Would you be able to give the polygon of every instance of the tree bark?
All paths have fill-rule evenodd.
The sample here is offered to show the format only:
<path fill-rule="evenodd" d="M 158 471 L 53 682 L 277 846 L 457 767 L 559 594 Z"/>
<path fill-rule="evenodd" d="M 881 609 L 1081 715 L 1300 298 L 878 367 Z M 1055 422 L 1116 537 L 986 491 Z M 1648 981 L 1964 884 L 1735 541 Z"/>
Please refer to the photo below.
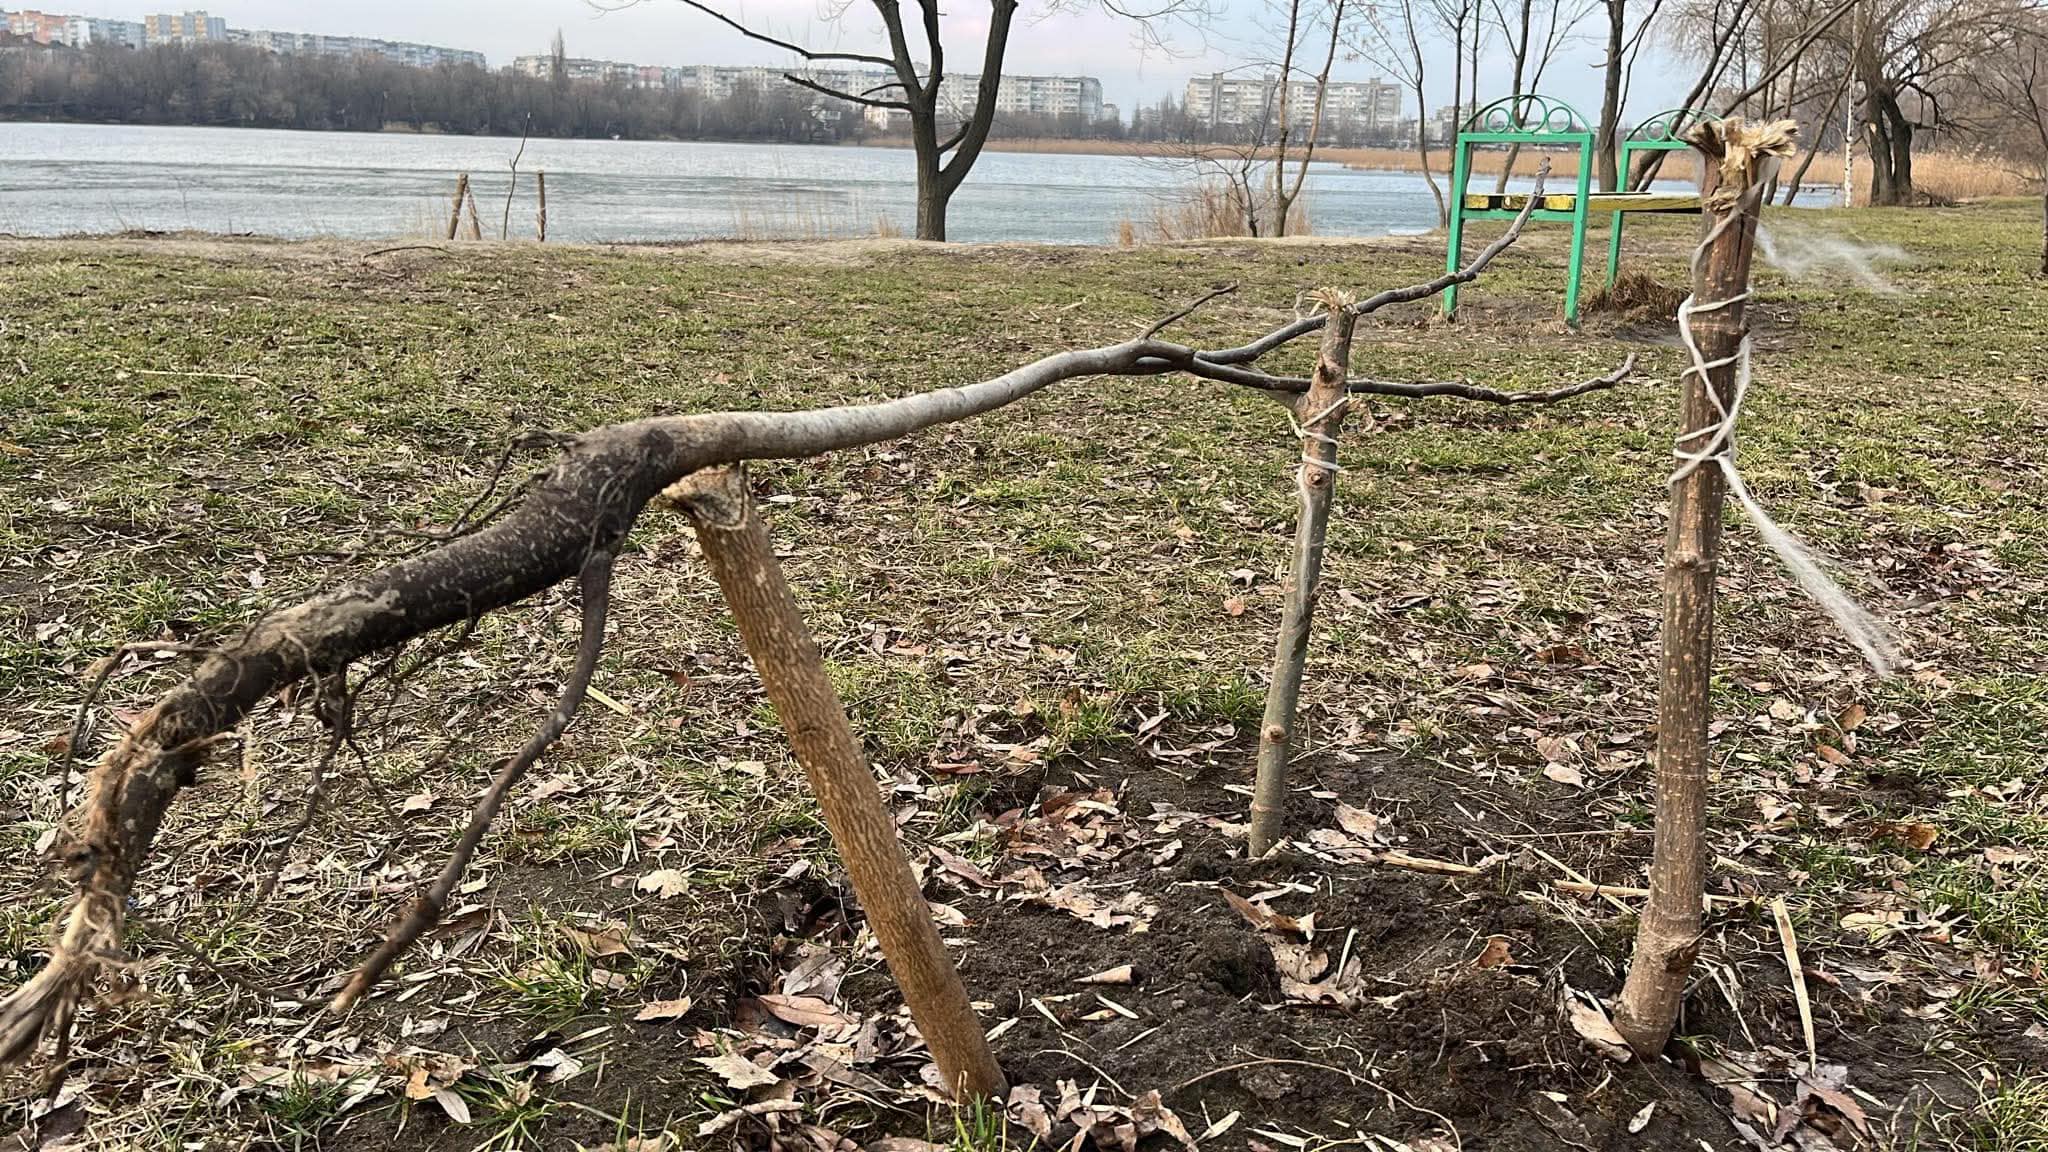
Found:
<path fill-rule="evenodd" d="M 1513 62 L 1510 96 L 1518 100 L 1523 94 L 1525 71 L 1530 44 L 1531 17 L 1534 0 L 1520 0 L 1520 39 L 1515 39 L 1503 20 L 1503 32 L 1509 36 Z M 1496 182 L 1495 194 L 1504 193 L 1519 155 L 1520 147 L 1518 143 L 1510 146 L 1501 172 Z M 1510 113 L 1519 113 L 1520 109 L 1511 102 Z"/>
<path fill-rule="evenodd" d="M 895 825 L 776 559 L 765 527 L 755 512 L 742 471 L 735 466 L 698 473 L 669 490 L 693 524 L 707 562 L 736 619 L 743 640 L 810 783 L 880 948 L 949 1091 L 960 1104 L 1004 1095 L 1004 1081 L 961 980 L 938 933 L 916 877 L 898 842 Z"/>
<path fill-rule="evenodd" d="M 1289 100 L 1295 53 L 1299 31 L 1302 0 L 1289 0 L 1287 27 L 1280 64 L 1276 98 L 1278 102 L 1276 140 L 1273 151 L 1273 191 L 1274 213 L 1271 227 L 1274 237 L 1285 237 L 1287 202 L 1285 179 L 1291 128 Z"/>
<path fill-rule="evenodd" d="M 1705 843 L 1715 580 L 1722 533 L 1725 475 L 1711 459 L 1690 470 L 1671 487 L 1663 587 L 1653 852 L 1648 901 L 1638 924 L 1634 953 L 1615 1017 L 1615 1025 L 1637 1053 L 1648 1059 L 1662 1051 L 1679 1016 L 1686 985 L 1700 946 L 1707 857 Z M 1684 372 L 1680 444 L 1694 453 L 1710 447 L 1705 431 L 1717 425 L 1736 388 L 1738 351 L 1746 333 L 1746 305 L 1740 298 L 1747 290 L 1761 198 L 1756 182 L 1766 179 L 1747 140 L 1727 149 L 1721 124 L 1707 123 L 1693 137 L 1707 158 L 1702 179 L 1704 251 L 1693 263 L 1692 303 L 1735 302 L 1695 313 L 1690 326 L 1704 362 L 1719 366 Z M 1737 168 L 1723 163 L 1737 152 Z"/>
<path fill-rule="evenodd" d="M 1302 463 L 1296 468 L 1299 509 L 1291 573 L 1285 596 L 1273 671 L 1260 732 L 1249 834 L 1251 856 L 1262 856 L 1276 844 L 1282 831 L 1287 786 L 1288 762 L 1336 478 L 1337 441 L 1346 413 L 1346 387 L 1351 340 L 1357 317 L 1347 309 L 1348 300 L 1328 293 L 1325 301 L 1330 311 L 1309 389 L 1293 402 L 1294 415 L 1303 427 Z"/>
<path fill-rule="evenodd" d="M 915 217 L 915 235 L 917 239 L 944 242 L 947 238 L 947 215 L 951 193 L 943 188 L 936 153 L 929 155 L 919 146 L 916 157 L 917 177 L 917 193 Z"/>
<path fill-rule="evenodd" d="M 1793 205 L 1800 192 L 1801 186 L 1821 147 L 1824 129 L 1815 132 L 1813 143 L 1799 162 L 1786 185 L 1782 205 L 1788 207 Z M 1853 78 L 1853 71 L 1845 67 L 1825 111 L 1818 120 L 1822 126 L 1835 124 L 1835 114 L 1840 108 Z M 1850 142 L 1845 140 L 1845 146 Z"/>
<path fill-rule="evenodd" d="M 1597 153 L 1599 190 L 1609 193 L 1617 189 L 1617 158 L 1620 136 L 1624 129 L 1620 124 L 1627 0 L 1604 0 L 1608 26 Z"/>

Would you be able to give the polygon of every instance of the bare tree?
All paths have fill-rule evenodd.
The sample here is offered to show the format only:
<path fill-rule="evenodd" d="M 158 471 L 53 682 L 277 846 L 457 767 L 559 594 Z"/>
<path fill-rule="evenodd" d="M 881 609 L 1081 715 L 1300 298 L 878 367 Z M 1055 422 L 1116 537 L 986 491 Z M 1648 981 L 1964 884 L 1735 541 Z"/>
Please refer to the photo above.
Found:
<path fill-rule="evenodd" d="M 1278 0 L 1270 6 L 1277 20 L 1272 60 L 1240 66 L 1259 92 L 1255 107 L 1248 109 L 1236 101 L 1236 120 L 1223 121 L 1224 90 L 1212 91 L 1212 129 L 1205 137 L 1182 140 L 1173 155 L 1153 158 L 1167 168 L 1192 173 L 1204 211 L 1206 228 L 1260 237 L 1284 237 L 1299 221 L 1302 188 L 1325 128 L 1330 80 L 1351 0 Z M 1297 105 L 1308 115 L 1305 125 L 1296 133 Z M 1235 129 L 1234 139 L 1216 139 L 1219 129 Z M 1216 202 L 1213 186 L 1222 184 L 1221 203 Z"/>
<path fill-rule="evenodd" d="M 979 52 L 980 70 L 971 102 L 964 102 L 957 124 L 950 122 L 941 96 L 947 74 L 939 0 L 917 0 L 922 46 L 915 46 L 899 0 L 870 0 L 886 34 L 887 53 L 817 50 L 760 31 L 706 0 L 681 1 L 752 40 L 790 51 L 805 63 L 877 70 L 885 78 L 858 91 L 835 87 L 796 70 L 783 74 L 789 82 L 852 105 L 905 115 L 910 125 L 917 177 L 916 234 L 918 239 L 945 241 L 948 206 L 982 151 L 993 123 L 1007 45 L 1019 6 L 1018 0 L 990 0 Z M 1157 6 L 1146 10 L 1127 6 L 1120 0 L 1097 0 L 1103 10 L 1132 19 L 1144 35 L 1159 43 L 1159 28 L 1172 21 L 1200 22 L 1205 0 L 1156 0 Z"/>
<path fill-rule="evenodd" d="M 1417 0 L 1400 0 L 1397 24 L 1384 7 L 1370 7 L 1360 51 L 1403 82 L 1415 99 L 1418 112 L 1415 144 L 1421 169 L 1436 204 L 1439 228 L 1449 226 L 1449 205 L 1443 188 L 1437 181 L 1431 164 L 1426 86 L 1427 60 L 1418 26 Z M 1455 67 L 1452 89 L 1454 132 L 1462 74 L 1465 24 L 1477 18 L 1477 0 L 1430 0 L 1430 15 L 1452 36 Z"/>
<path fill-rule="evenodd" d="M 1910 205 L 1918 198 L 1912 175 L 1915 135 L 1950 124 L 1942 98 L 1983 55 L 1987 44 L 2036 10 L 2033 0 L 1856 0 L 1846 46 L 1860 95 L 1858 116 L 1870 172 L 1869 203 L 1883 206 Z"/>
<path fill-rule="evenodd" d="M 1640 0 L 1633 30 L 1630 26 L 1629 0 L 1602 0 L 1606 22 L 1605 52 L 1601 66 L 1603 71 L 1602 101 L 1598 125 L 1597 157 L 1599 189 L 1612 192 L 1618 188 L 1617 155 L 1622 136 L 1629 128 L 1619 120 L 1632 82 L 1634 64 L 1662 7 L 1663 0 L 1650 0 L 1645 11 Z"/>
<path fill-rule="evenodd" d="M 1724 110 L 1736 110 L 1777 82 L 1778 78 L 1794 67 L 1819 40 L 1842 24 L 1844 17 L 1863 0 L 1837 0 L 1805 14 L 1796 34 L 1772 36 L 1774 56 L 1748 84 L 1717 100 L 1710 98 L 1751 42 L 1768 0 L 1689 0 L 1678 7 L 1663 29 L 1666 40 L 1679 49 L 1705 45 L 1700 71 L 1680 107 L 1701 109 L 1713 104 Z M 1643 187 L 1653 178 L 1669 152 L 1650 152 L 1627 177 L 1629 189 Z"/>
<path fill-rule="evenodd" d="M 1545 71 L 1560 49 L 1571 40 L 1574 30 L 1592 12 L 1592 0 L 1488 0 L 1494 23 L 1507 42 L 1512 62 L 1510 96 L 1516 98 L 1539 89 Z M 1496 184 L 1496 192 L 1504 192 L 1521 148 L 1518 144 L 1511 147 Z"/>
<path fill-rule="evenodd" d="M 1321 134 L 1327 103 L 1330 78 L 1344 27 L 1346 0 L 1329 0 L 1326 45 L 1320 70 L 1313 76 L 1311 93 L 1312 107 L 1303 146 L 1290 183 L 1287 173 L 1294 96 L 1297 90 L 1293 76 L 1297 36 L 1309 30 L 1301 28 L 1301 0 L 1288 0 L 1289 17 L 1285 52 L 1281 68 L 1277 139 L 1273 157 L 1273 189 L 1272 236 L 1285 236 L 1290 215 L 1297 202 Z"/>
<path fill-rule="evenodd" d="M 2048 14 L 2034 10 L 1997 31 L 1971 71 L 1971 88 L 1992 116 L 1984 132 L 2010 157 L 2028 162 L 2041 187 L 2043 214 L 2042 248 L 2038 274 L 2048 278 Z"/>

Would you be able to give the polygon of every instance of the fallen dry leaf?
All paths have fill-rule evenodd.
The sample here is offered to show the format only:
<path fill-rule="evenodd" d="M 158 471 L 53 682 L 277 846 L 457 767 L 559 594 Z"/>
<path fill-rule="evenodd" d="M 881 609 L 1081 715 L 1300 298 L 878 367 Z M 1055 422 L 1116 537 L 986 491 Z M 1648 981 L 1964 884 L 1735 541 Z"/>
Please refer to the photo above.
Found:
<path fill-rule="evenodd" d="M 466 1125 L 470 1123 L 472 1118 L 468 1105 L 462 1097 L 450 1089 L 440 1088 L 432 1092 L 432 1099 L 454 1123 Z"/>
<path fill-rule="evenodd" d="M 1012 1087 L 1007 1100 L 1007 1113 L 1011 1122 L 1029 1131 L 1043 1147 L 1051 1140 L 1052 1121 L 1042 1101 L 1042 1091 L 1034 1085 L 1017 1085 Z"/>
<path fill-rule="evenodd" d="M 847 1016 L 827 1001 L 813 996 L 793 996 L 774 994 L 764 994 L 756 998 L 770 1014 L 784 1021 L 801 1027 L 834 1028 L 850 1022 Z"/>
<path fill-rule="evenodd" d="M 1258 930 L 1292 934 L 1311 939 L 1313 934 L 1313 915 L 1299 919 L 1276 912 L 1262 904 L 1255 903 L 1226 889 L 1222 893 L 1227 903 Z"/>
<path fill-rule="evenodd" d="M 726 1052 L 716 1056 L 694 1058 L 695 1062 L 704 1066 L 720 1077 L 729 1088 L 741 1091 L 778 1082 L 779 1077 L 737 1053 Z"/>
<path fill-rule="evenodd" d="M 630 950 L 628 929 L 622 924 L 613 922 L 587 929 L 569 925 L 561 925 L 561 930 L 587 957 L 598 958 L 627 954 Z"/>
<path fill-rule="evenodd" d="M 1504 937 L 1494 936 L 1489 938 L 1475 962 L 1475 966 L 1482 969 L 1497 967 L 1512 963 L 1512 955 L 1509 943 Z"/>
<path fill-rule="evenodd" d="M 1129 985 L 1134 983 L 1134 966 L 1126 964 L 1107 969 L 1076 979 L 1075 983 L 1097 985 Z"/>
<path fill-rule="evenodd" d="M 662 899 L 668 899 L 687 893 L 690 887 L 690 877 L 687 871 L 670 868 L 661 869 L 642 875 L 635 885 L 637 891 L 654 895 Z"/>
<path fill-rule="evenodd" d="M 771 1099 L 749 1104 L 723 1112 L 700 1124 L 695 1133 L 700 1137 L 711 1136 L 730 1128 L 746 1117 L 760 1117 L 786 1113 L 801 1112 L 803 1105 L 794 1100 Z M 931 1147 L 918 1140 L 920 1148 Z"/>
<path fill-rule="evenodd" d="M 685 996 L 680 998 L 671 1000 L 654 1001 L 644 1004 L 634 1018 L 637 1021 L 654 1021 L 680 1018 L 689 1012 L 693 1004 L 692 997 Z"/>
<path fill-rule="evenodd" d="M 1379 834 L 1380 818 L 1370 811 L 1339 802 L 1335 810 L 1335 818 L 1340 829 L 1362 841 L 1369 843 L 1378 839 Z"/>
<path fill-rule="evenodd" d="M 1241 617 L 1245 611 L 1245 600 L 1239 596 L 1232 596 L 1224 599 L 1223 606 L 1227 614 L 1233 617 Z"/>
<path fill-rule="evenodd" d="M 1634 1057 L 1626 1041 L 1614 1026 L 1603 1008 L 1594 1003 L 1588 1003 L 1568 987 L 1565 994 L 1569 1022 L 1576 1033 L 1602 1054 L 1618 1062 L 1625 1063 Z"/>
<path fill-rule="evenodd" d="M 1937 826 L 1922 822 L 1906 821 L 1902 822 L 1882 821 L 1876 825 L 1879 834 L 1915 851 L 1925 852 L 1932 847 L 1941 832 Z"/>
<path fill-rule="evenodd" d="M 1654 1100 L 1632 1116 L 1627 1126 L 1629 1134 L 1639 1134 L 1647 1127 L 1653 1117 L 1656 1105 Z"/>
<path fill-rule="evenodd" d="M 1584 787 L 1583 773 L 1578 768 L 1563 763 L 1553 762 L 1546 765 L 1542 774 L 1550 780 L 1573 787 Z"/>

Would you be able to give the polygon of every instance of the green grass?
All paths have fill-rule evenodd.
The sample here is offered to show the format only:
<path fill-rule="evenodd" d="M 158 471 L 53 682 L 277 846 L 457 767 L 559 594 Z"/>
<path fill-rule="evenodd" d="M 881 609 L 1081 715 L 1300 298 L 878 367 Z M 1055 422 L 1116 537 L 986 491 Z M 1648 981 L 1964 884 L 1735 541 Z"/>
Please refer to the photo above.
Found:
<path fill-rule="evenodd" d="M 11 811 L 0 981 L 34 970 L 56 894 L 29 851 L 54 816 L 48 740 L 65 729 L 91 661 L 141 636 L 208 639 L 401 552 L 470 503 L 510 437 L 672 412 L 816 407 L 970 382 L 1062 348 L 1113 342 L 1223 281 L 1241 285 L 1173 330 L 1188 341 L 1233 344 L 1288 320 L 1300 289 L 1407 284 L 1439 270 L 1439 239 L 1371 243 L 1076 250 L 794 247 L 660 251 L 489 245 L 363 259 L 361 247 L 197 240 L 0 242 L 0 802 Z M 2048 961 L 2048 834 L 2039 740 L 2048 723 L 2048 294 L 2025 270 L 2040 227 L 2035 206 L 2004 202 L 1943 211 L 1798 213 L 1797 224 L 1907 249 L 1893 295 L 1760 271 L 1758 374 L 1740 435 L 1744 474 L 1780 521 L 1837 559 L 1846 582 L 1903 631 L 1914 667 L 1874 682 L 1732 514 L 1720 600 L 1714 846 L 1786 888 L 1813 956 L 1877 964 L 1834 926 L 1871 894 L 1946 913 L 1955 946 L 2021 972 Z M 1257 725 L 1292 528 L 1294 437 L 1269 399 L 1185 379 L 1074 381 L 990 416 L 897 443 L 753 469 L 791 583 L 912 842 L 972 830 L 984 804 L 1015 794 L 1013 747 L 1054 756 L 1152 740 L 1179 749 Z M 1353 357 L 1361 374 L 1533 387 L 1596 376 L 1638 351 L 1641 380 L 1543 410 L 1381 400 L 1347 438 L 1306 687 L 1312 750 L 1346 739 L 1541 790 L 1538 735 L 1638 757 L 1586 792 L 1587 828 L 1647 824 L 1643 753 L 1654 707 L 1657 586 L 1678 357 L 1656 332 L 1595 316 L 1576 334 L 1559 323 L 1561 230 L 1538 228 L 1465 296 L 1456 327 L 1413 307 L 1364 322 Z M 600 688 L 618 707 L 592 705 L 514 797 L 459 902 L 539 909 L 538 921 L 500 924 L 470 953 L 409 959 L 434 985 L 365 1028 L 390 1041 L 405 1019 L 460 1004 L 462 1036 L 498 1050 L 685 986 L 718 988 L 744 966 L 764 876 L 833 869 L 830 844 L 685 526 L 651 510 L 621 562 Z M 481 621 L 464 646 L 364 702 L 369 717 L 270 907 L 241 906 L 294 823 L 320 736 L 307 708 L 261 710 L 172 812 L 136 911 L 258 982 L 346 968 L 447 850 L 487 776 L 546 711 L 574 643 L 574 597 L 559 589 Z M 138 1132 L 208 1133 L 215 1087 L 190 1074 L 168 1095 L 112 1099 L 96 1123 L 114 1145 Z M 281 1028 L 202 969 L 159 954 L 192 991 L 179 1010 L 230 1044 L 270 1044 Z M 640 938 L 624 990 L 602 990 L 550 926 L 583 916 L 631 920 Z M 581 1113 L 508 1096 L 471 1138 L 549 1144 Z M 1690 222 L 1662 218 L 1631 229 L 1631 261 L 1669 283 L 1682 277 Z M 311 1084 L 261 1104 L 278 1134 L 325 1132 L 324 1096 Z M 2006 1077 L 1983 1123 L 2017 1149 L 2039 1083 Z M 110 681 L 105 708 L 139 708 L 174 681 L 175 664 L 153 664 Z M 1871 831 L 1877 820 L 1921 820 L 1942 829 L 1930 853 L 1909 853 Z M 157 1061 L 155 1007 L 135 1005 L 119 1060 Z M 656 867 L 688 872 L 689 892 L 657 901 L 632 886 Z M 1848 742 L 1827 720 L 1853 703 L 1869 712 L 1842 766 L 1818 758 Z M 2022 1008 L 1980 989 L 1958 1003 L 1980 1020 Z M 1823 718 L 1812 732 L 1768 715 L 1779 697 Z M 1002 1147 L 980 1118 L 954 1132 L 963 1148 Z M 1576 859 L 1608 880 L 1634 883 L 1627 861 Z M 1788 806 L 1780 824 L 1759 830 L 1758 798 Z M 965 760 L 984 775 L 934 778 L 929 766 Z M 1584 649 L 1584 665 L 1538 659 L 1564 643 Z M 1306 369 L 1304 346 L 1273 357 L 1276 370 Z M 949 842 L 986 861 L 992 840 Z M 1993 866 L 1986 848 L 2033 857 Z"/>

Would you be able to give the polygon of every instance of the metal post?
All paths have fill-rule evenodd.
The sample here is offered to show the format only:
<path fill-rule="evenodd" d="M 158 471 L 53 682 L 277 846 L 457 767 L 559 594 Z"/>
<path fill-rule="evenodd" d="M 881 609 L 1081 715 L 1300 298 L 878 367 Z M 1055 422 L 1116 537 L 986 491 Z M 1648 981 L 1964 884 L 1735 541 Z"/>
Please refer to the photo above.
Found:
<path fill-rule="evenodd" d="M 1606 286 L 1611 292 L 1617 280 L 1625 212 L 1617 210 L 1612 214 L 1606 273 Z M 1634 149 L 1632 143 L 1624 141 L 1619 146 L 1618 169 L 1621 175 L 1618 181 L 1622 193 L 1632 191 L 1628 177 Z"/>
<path fill-rule="evenodd" d="M 1454 160 L 1451 184 L 1451 210 L 1447 248 L 1446 271 L 1455 273 L 1459 268 L 1467 181 L 1469 177 L 1469 143 L 1459 133 L 1454 144 Z M 1448 319 L 1456 316 L 1458 285 L 1453 283 L 1443 292 L 1443 313 Z"/>
<path fill-rule="evenodd" d="M 1568 278 L 1565 303 L 1565 317 L 1567 325 L 1574 328 L 1578 327 L 1578 307 L 1583 267 L 1583 260 L 1594 156 L 1592 135 L 1587 133 L 1581 140 L 1580 164 L 1571 223 L 1573 232 L 1568 261 Z"/>

